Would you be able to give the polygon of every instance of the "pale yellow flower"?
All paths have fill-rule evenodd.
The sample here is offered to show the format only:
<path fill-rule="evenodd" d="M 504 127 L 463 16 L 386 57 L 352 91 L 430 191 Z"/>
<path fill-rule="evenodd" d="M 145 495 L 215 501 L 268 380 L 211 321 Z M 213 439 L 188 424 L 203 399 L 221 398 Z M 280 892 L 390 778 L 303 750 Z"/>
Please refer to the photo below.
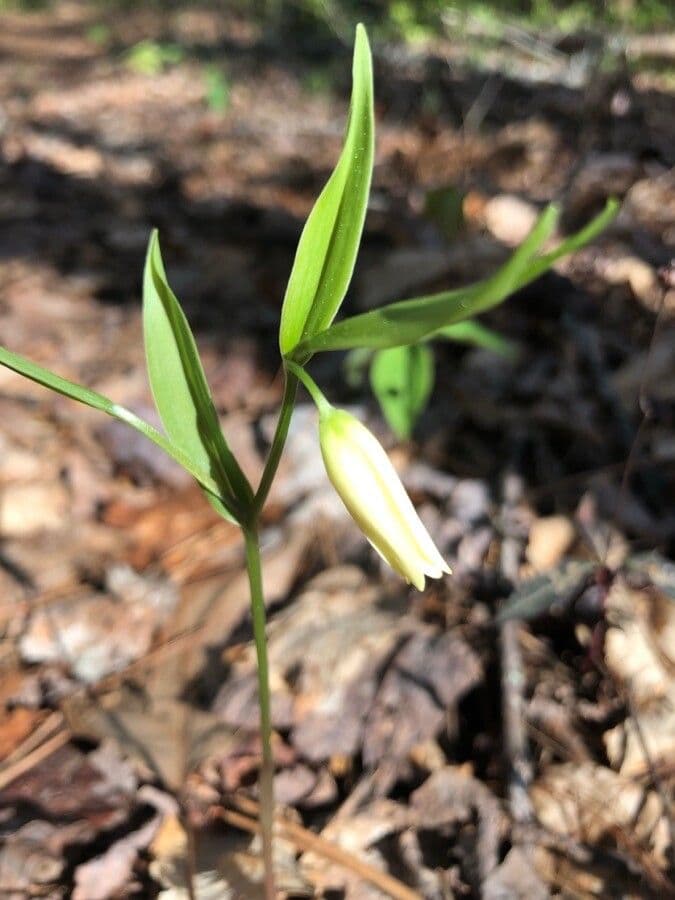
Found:
<path fill-rule="evenodd" d="M 372 433 L 351 414 L 325 403 L 320 410 L 319 432 L 322 455 L 328 476 L 352 517 L 375 549 L 392 568 L 420 590 L 424 590 L 425 576 L 439 578 L 450 570 L 418 516 L 387 454 Z"/>

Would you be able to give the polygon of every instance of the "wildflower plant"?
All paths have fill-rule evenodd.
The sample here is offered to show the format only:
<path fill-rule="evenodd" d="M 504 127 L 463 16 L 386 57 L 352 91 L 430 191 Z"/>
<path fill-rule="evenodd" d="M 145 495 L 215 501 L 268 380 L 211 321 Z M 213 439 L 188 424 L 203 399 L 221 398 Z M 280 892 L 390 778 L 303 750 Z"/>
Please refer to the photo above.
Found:
<path fill-rule="evenodd" d="M 472 320 L 545 272 L 560 257 L 585 245 L 601 232 L 617 212 L 613 201 L 587 226 L 547 252 L 539 253 L 556 228 L 558 209 L 548 205 L 523 243 L 497 272 L 470 286 L 397 302 L 333 323 L 351 281 L 366 214 L 374 156 L 374 125 L 372 60 L 366 32 L 361 24 L 356 28 L 351 103 L 342 152 L 302 231 L 281 311 L 279 342 L 285 385 L 278 420 L 259 485 L 252 487 L 224 437 L 189 324 L 167 280 L 156 231 L 150 237 L 143 279 L 143 327 L 148 376 L 163 432 L 105 396 L 63 378 L 0 346 L 0 363 L 38 383 L 122 421 L 152 441 L 194 477 L 217 513 L 242 528 L 250 588 L 252 622 L 258 665 L 260 723 L 263 749 L 260 776 L 261 820 L 266 898 L 274 897 L 272 854 L 273 810 L 273 765 L 265 613 L 258 532 L 260 519 L 286 440 L 299 384 L 303 383 L 318 406 L 320 443 L 327 474 L 357 524 L 381 557 L 420 591 L 427 577 L 438 578 L 450 570 L 420 521 L 388 457 L 373 435 L 349 413 L 332 407 L 306 370 L 315 353 L 360 349 L 367 354 L 389 352 L 389 369 L 411 372 L 408 384 L 412 414 L 426 400 L 431 387 L 426 343 L 434 339 L 473 339 L 492 335 Z"/>

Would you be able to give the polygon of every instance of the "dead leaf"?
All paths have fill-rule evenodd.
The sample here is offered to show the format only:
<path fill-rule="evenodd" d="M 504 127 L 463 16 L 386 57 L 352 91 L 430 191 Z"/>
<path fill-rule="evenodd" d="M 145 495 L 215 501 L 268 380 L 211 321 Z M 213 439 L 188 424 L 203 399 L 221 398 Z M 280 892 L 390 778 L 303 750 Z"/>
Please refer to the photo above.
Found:
<path fill-rule="evenodd" d="M 482 680 L 482 669 L 479 659 L 467 644 L 452 634 L 438 634 L 428 631 L 412 635 L 389 664 L 368 716 L 364 737 L 363 756 L 365 764 L 370 768 L 384 764 L 394 764 L 389 777 L 394 778 L 401 773 L 401 764 L 406 761 L 415 746 L 437 736 L 445 724 L 451 740 L 457 734 L 457 703 Z"/>
<path fill-rule="evenodd" d="M 195 900 L 254 900 L 263 898 L 262 867 L 258 839 L 251 840 L 250 836 L 231 828 L 227 830 L 213 828 L 194 832 L 195 847 L 193 888 Z M 192 900 L 187 885 L 188 876 L 186 862 L 188 840 L 184 828 L 176 817 L 166 819 L 150 848 L 153 859 L 150 865 L 150 873 L 163 887 L 158 896 L 163 900 Z M 300 875 L 294 846 L 277 835 L 274 846 L 277 885 L 282 894 L 303 898 L 311 896 L 305 879 Z"/>
<path fill-rule="evenodd" d="M 573 543 L 575 538 L 575 527 L 567 516 L 551 516 L 537 519 L 533 522 L 530 530 L 526 554 L 528 560 L 536 572 L 544 572 L 558 565 Z"/>
<path fill-rule="evenodd" d="M 63 704 L 63 712 L 74 734 L 98 740 L 113 739 L 146 778 L 160 778 L 164 784 L 177 791 L 184 782 L 185 776 L 207 757 L 223 755 L 230 749 L 235 739 L 232 731 L 219 717 L 172 698 L 147 696 L 124 689 L 113 699 L 115 703 L 95 706 L 85 699 L 70 699 Z"/>
<path fill-rule="evenodd" d="M 76 867 L 74 875 L 75 884 L 72 896 L 73 900 L 108 900 L 118 895 L 129 882 L 139 852 L 148 846 L 160 825 L 160 817 L 155 817 L 139 829 L 112 844 L 106 852 Z"/>
<path fill-rule="evenodd" d="M 82 820 L 95 830 L 113 827 L 125 819 L 133 801 L 133 783 L 119 777 L 119 766 L 99 766 L 100 756 L 88 756 L 68 744 L 59 749 L 28 771 L 14 779 L 0 794 L 0 801 L 4 806 L 24 802 L 38 807 L 53 820 L 77 821 Z"/>
<path fill-rule="evenodd" d="M 16 483 L 5 486 L 0 494 L 0 532 L 7 537 L 24 537 L 41 532 L 57 530 L 66 526 L 69 518 L 68 511 L 70 498 L 68 490 L 60 481 L 34 481 L 30 483 Z"/>
<path fill-rule="evenodd" d="M 631 845 L 650 855 L 656 865 L 665 871 L 670 840 L 667 813 L 660 798 L 656 793 L 608 768 L 590 762 L 579 764 L 564 763 L 550 766 L 531 788 L 530 795 L 537 815 L 542 825 L 557 834 L 568 836 L 581 843 L 592 845 L 607 844 L 624 849 Z"/>
<path fill-rule="evenodd" d="M 147 652 L 157 629 L 169 613 L 176 601 L 176 592 L 169 584 L 150 577 L 145 578 L 134 573 L 126 567 L 113 567 L 108 574 L 109 595 L 91 594 L 77 600 L 55 603 L 34 612 L 20 641 L 20 649 L 23 659 L 29 662 L 61 662 L 71 667 L 74 674 L 83 681 L 92 683 L 113 672 L 124 668 Z"/>
<path fill-rule="evenodd" d="M 0 892 L 5 896 L 31 896 L 35 893 L 41 894 L 51 885 L 57 882 L 66 867 L 66 862 L 62 854 L 64 843 L 87 837 L 87 828 L 80 825 L 58 825 L 36 819 L 20 826 L 5 838 L 0 849 Z"/>
<path fill-rule="evenodd" d="M 464 768 L 452 766 L 448 766 L 432 773 L 426 781 L 411 796 L 411 806 L 417 827 L 428 829 L 439 829 L 450 825 L 457 826 L 477 818 L 477 832 L 475 844 L 475 861 L 482 884 L 497 865 L 499 858 L 499 847 L 506 830 L 507 820 L 500 803 L 485 784 L 472 777 Z"/>
<path fill-rule="evenodd" d="M 547 887 L 542 881 L 533 865 L 532 859 L 522 848 L 514 847 L 508 853 L 506 857 L 488 876 L 483 885 L 482 896 L 483 900 L 548 900 L 550 893 Z"/>
<path fill-rule="evenodd" d="M 616 579 L 607 599 L 607 618 L 614 625 L 608 630 L 605 640 L 605 655 L 608 668 L 625 687 L 630 701 L 630 713 L 626 719 L 605 733 L 604 739 L 609 759 L 622 775 L 628 777 L 647 773 L 652 765 L 658 768 L 670 766 L 675 757 L 675 660 L 673 637 L 675 633 L 675 605 L 669 597 L 658 590 L 632 590 L 624 579 Z M 645 745 L 650 759 L 645 756 Z"/>
<path fill-rule="evenodd" d="M 337 816 L 323 829 L 322 836 L 383 872 L 387 869 L 386 859 L 377 845 L 392 835 L 402 832 L 409 825 L 410 813 L 403 805 L 390 800 L 380 799 L 371 803 L 364 809 L 344 818 Z M 355 900 L 362 898 L 366 900 L 382 900 L 384 893 L 346 867 L 337 865 L 313 851 L 308 851 L 301 856 L 301 872 L 314 885 L 316 892 L 346 891 L 345 897 Z"/>
<path fill-rule="evenodd" d="M 400 603 L 385 603 L 376 588 L 364 583 L 361 571 L 347 566 L 328 571 L 312 581 L 304 593 L 271 623 L 269 635 L 270 663 L 274 676 L 292 687 L 294 698 L 294 725 L 291 735 L 292 744 L 310 761 L 321 762 L 337 755 L 349 756 L 358 750 L 362 740 L 365 718 L 375 694 L 377 673 L 401 635 L 409 626 L 400 620 Z"/>

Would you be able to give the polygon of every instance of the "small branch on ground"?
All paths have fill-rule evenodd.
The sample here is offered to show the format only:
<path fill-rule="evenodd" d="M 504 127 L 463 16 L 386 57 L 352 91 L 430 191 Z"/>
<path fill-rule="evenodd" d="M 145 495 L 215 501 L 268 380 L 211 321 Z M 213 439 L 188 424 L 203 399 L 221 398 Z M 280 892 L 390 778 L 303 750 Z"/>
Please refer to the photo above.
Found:
<path fill-rule="evenodd" d="M 508 769 L 508 791 L 510 810 L 516 826 L 528 826 L 532 823 L 534 816 L 529 794 L 533 771 L 528 748 L 524 698 L 525 676 L 519 641 L 519 635 L 522 625 L 518 620 L 507 620 L 500 626 L 499 637 L 501 665 L 502 708 L 505 752 Z M 517 509 L 524 493 L 522 478 L 512 473 L 505 475 L 503 487 L 503 500 L 501 513 L 503 536 L 500 560 L 501 573 L 514 587 L 518 581 L 520 559 L 523 551 L 523 537 L 517 521 Z"/>
<path fill-rule="evenodd" d="M 350 871 L 381 890 L 395 900 L 422 900 L 418 893 L 387 873 L 375 868 L 347 850 L 294 822 L 277 815 L 276 822 L 280 834 L 295 844 L 298 849 L 304 852 L 311 851 Z M 258 803 L 247 797 L 239 795 L 234 799 L 239 811 L 219 807 L 214 812 L 226 822 L 251 833 L 260 833 Z"/>

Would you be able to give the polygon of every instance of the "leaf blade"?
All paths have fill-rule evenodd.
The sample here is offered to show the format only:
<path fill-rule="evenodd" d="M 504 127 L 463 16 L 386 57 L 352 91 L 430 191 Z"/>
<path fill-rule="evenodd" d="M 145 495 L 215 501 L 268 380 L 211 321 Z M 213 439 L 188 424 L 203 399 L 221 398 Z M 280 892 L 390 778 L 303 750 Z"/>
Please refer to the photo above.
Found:
<path fill-rule="evenodd" d="M 483 312 L 502 301 L 520 282 L 529 260 L 550 235 L 555 227 L 559 210 L 551 204 L 542 214 L 524 242 L 501 268 L 489 278 L 469 286 L 409 300 L 400 301 L 342 321 L 300 344 L 296 351 L 299 357 L 326 350 L 349 349 L 356 346 L 367 346 L 378 349 L 415 343 L 424 339 L 439 329 Z"/>
<path fill-rule="evenodd" d="M 357 25 L 353 63 L 353 83 L 349 117 L 342 151 L 336 167 L 318 198 L 303 228 L 283 303 L 279 335 L 281 354 L 288 355 L 302 339 L 325 329 L 330 325 L 344 298 L 353 272 L 364 223 L 372 173 L 374 150 L 374 121 L 372 60 L 365 27 Z"/>
<path fill-rule="evenodd" d="M 553 231 L 558 217 L 557 207 L 550 205 L 540 216 L 530 234 L 504 265 L 493 276 L 469 286 L 422 297 L 405 300 L 346 319 L 303 341 L 296 349 L 294 356 L 303 361 L 316 352 L 366 347 L 377 349 L 411 344 L 428 338 L 441 329 L 472 317 L 497 305 L 512 293 L 539 277 L 560 257 L 584 246 L 601 232 L 615 216 L 618 210 L 617 201 L 610 200 L 603 211 L 585 227 L 565 240 L 553 251 L 538 257 L 534 256 Z"/>
<path fill-rule="evenodd" d="M 250 486 L 224 439 L 193 336 L 180 304 L 167 282 L 156 229 L 150 237 L 144 273 L 143 292 L 143 325 L 147 370 L 156 407 L 169 438 L 202 470 L 208 471 L 219 486 L 219 494 L 226 501 L 229 511 L 240 515 L 253 496 Z"/>
<path fill-rule="evenodd" d="M 416 344 L 377 351 L 373 356 L 370 369 L 370 378 L 371 386 L 386 420 L 399 439 L 408 439 L 420 414 L 424 409 L 433 388 L 435 369 L 433 353 L 428 346 Z"/>
<path fill-rule="evenodd" d="M 129 410 L 97 392 L 62 377 L 40 366 L 27 358 L 0 347 L 0 364 L 37 383 L 62 395 L 102 412 L 127 424 L 152 441 L 194 477 L 210 494 L 218 496 L 219 487 L 215 481 L 208 473 L 201 470 L 174 444 L 152 426 Z"/>

